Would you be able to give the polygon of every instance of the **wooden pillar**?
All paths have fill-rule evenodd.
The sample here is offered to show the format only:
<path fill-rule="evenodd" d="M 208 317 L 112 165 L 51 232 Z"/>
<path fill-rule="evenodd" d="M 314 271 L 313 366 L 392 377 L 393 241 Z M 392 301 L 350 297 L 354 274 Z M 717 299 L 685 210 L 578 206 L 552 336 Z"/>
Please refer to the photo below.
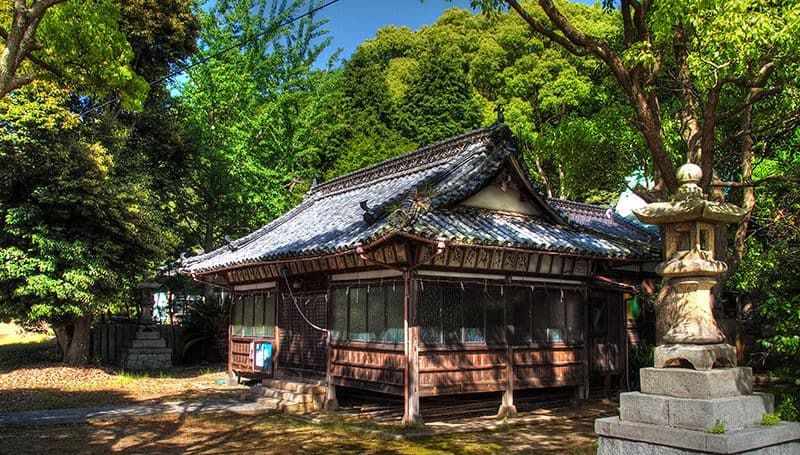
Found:
<path fill-rule="evenodd" d="M 621 326 L 620 325 L 621 347 L 619 357 L 623 368 L 622 369 L 619 380 L 619 391 L 628 391 L 629 375 L 629 365 L 628 361 L 629 347 L 629 340 L 627 328 L 627 303 L 624 294 L 620 293 L 618 299 L 620 311 L 619 319 Z"/>
<path fill-rule="evenodd" d="M 498 411 L 498 417 L 513 417 L 517 415 L 517 410 L 514 404 L 513 394 L 514 380 L 514 376 L 513 361 L 514 357 L 513 352 L 513 346 L 509 345 L 507 339 L 506 360 L 506 367 L 505 371 L 506 379 L 506 387 L 502 397 L 501 405 Z"/>
<path fill-rule="evenodd" d="M 416 283 L 411 280 L 411 273 L 407 271 L 403 273 L 404 287 L 404 353 L 405 357 L 404 380 L 404 406 L 403 425 L 420 425 L 424 423 L 420 414 L 419 395 L 419 327 L 416 321 L 416 312 L 418 292 Z"/>
<path fill-rule="evenodd" d="M 581 399 L 589 399 L 591 364 L 591 342 L 589 337 L 590 329 L 589 306 L 593 300 L 587 296 L 583 303 L 583 312 L 582 316 L 583 320 L 583 378 L 582 385 L 577 388 L 576 394 L 576 398 Z"/>
<path fill-rule="evenodd" d="M 323 406 L 323 410 L 329 412 L 337 410 L 339 406 L 336 394 L 336 387 L 332 381 L 333 365 L 331 341 L 330 324 L 326 333 L 326 343 L 327 347 L 326 362 L 326 398 Z"/>
<path fill-rule="evenodd" d="M 227 330 L 228 339 L 227 342 L 228 349 L 227 358 L 227 362 L 228 384 L 234 384 L 238 385 L 239 381 L 239 377 L 233 372 L 232 363 L 232 325 L 233 321 L 234 307 L 236 304 L 236 294 L 232 292 L 231 299 L 232 305 L 229 306 L 229 322 Z"/>

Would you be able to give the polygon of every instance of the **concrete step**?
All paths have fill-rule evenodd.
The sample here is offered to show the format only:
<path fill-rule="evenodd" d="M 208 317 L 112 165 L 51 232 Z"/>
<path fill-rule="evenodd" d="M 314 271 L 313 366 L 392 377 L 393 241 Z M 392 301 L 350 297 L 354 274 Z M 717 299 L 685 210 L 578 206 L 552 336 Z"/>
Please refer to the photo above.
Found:
<path fill-rule="evenodd" d="M 168 355 L 172 355 L 172 349 L 163 347 L 158 348 L 148 347 L 131 347 L 123 351 L 129 354 L 145 354 Z"/>
<path fill-rule="evenodd" d="M 300 413 L 305 413 L 318 411 L 322 408 L 315 403 L 297 403 L 276 398 L 270 397 L 260 397 L 255 400 L 256 403 L 269 409 L 285 412 Z"/>
<path fill-rule="evenodd" d="M 275 398 L 284 401 L 299 403 L 309 403 L 314 402 L 320 404 L 324 401 L 325 394 L 311 393 L 300 393 L 264 387 L 253 387 L 252 392 L 255 398 Z"/>
<path fill-rule="evenodd" d="M 160 340 L 162 339 L 159 332 L 155 331 L 138 330 L 135 336 L 135 339 L 144 340 Z"/>
<path fill-rule="evenodd" d="M 169 349 L 167 346 L 165 341 L 160 339 L 156 340 L 148 340 L 134 339 L 130 344 L 130 348 L 139 348 L 162 349 Z"/>
<path fill-rule="evenodd" d="M 266 378 L 262 380 L 262 385 L 266 388 L 274 389 L 303 394 L 305 393 L 314 394 L 325 395 L 326 391 L 325 384 L 319 381 L 311 382 L 306 382 L 283 379 Z"/>

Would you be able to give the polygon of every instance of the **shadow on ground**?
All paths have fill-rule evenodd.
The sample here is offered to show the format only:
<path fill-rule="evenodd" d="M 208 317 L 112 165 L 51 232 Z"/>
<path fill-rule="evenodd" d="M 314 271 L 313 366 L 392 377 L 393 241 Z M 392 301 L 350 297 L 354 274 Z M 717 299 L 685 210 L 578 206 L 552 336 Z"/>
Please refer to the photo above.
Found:
<path fill-rule="evenodd" d="M 0 435 L 0 445 L 10 453 L 45 453 L 51 451 L 62 453 L 102 453 L 111 452 L 134 453 L 310 453 L 408 454 L 423 453 L 500 453 L 590 454 L 596 450 L 596 438 L 592 430 L 594 418 L 615 413 L 616 402 L 596 402 L 577 408 L 569 407 L 552 410 L 536 420 L 520 425 L 502 425 L 497 430 L 416 438 L 408 440 L 394 440 L 377 433 L 372 425 L 338 421 L 335 417 L 320 424 L 314 424 L 286 415 L 242 416 L 229 414 L 179 415 L 39 427 L 34 431 L 30 428 L 4 428 Z"/>

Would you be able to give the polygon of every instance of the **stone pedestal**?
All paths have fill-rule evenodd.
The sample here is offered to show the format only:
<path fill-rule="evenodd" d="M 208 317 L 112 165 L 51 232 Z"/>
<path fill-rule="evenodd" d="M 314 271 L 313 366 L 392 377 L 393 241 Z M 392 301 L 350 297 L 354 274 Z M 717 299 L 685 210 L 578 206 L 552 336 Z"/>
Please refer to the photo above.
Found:
<path fill-rule="evenodd" d="M 668 344 L 659 346 L 655 348 L 654 359 L 655 368 L 663 368 L 669 366 L 679 366 L 682 359 L 688 362 L 696 369 L 705 371 L 710 370 L 715 364 L 721 366 L 728 367 L 732 367 L 736 366 L 736 352 L 733 346 L 722 343 L 717 344 L 696 345 L 690 344 Z"/>
<path fill-rule="evenodd" d="M 152 325 L 143 325 L 138 329 L 135 337 L 121 355 L 119 362 L 120 367 L 131 370 L 140 370 L 163 369 L 172 367 L 172 349 L 167 346 L 165 341 L 160 336 L 157 330 Z"/>
<path fill-rule="evenodd" d="M 750 368 L 728 368 L 703 371 L 679 368 L 646 368 L 641 370 L 642 391 L 620 394 L 620 416 L 595 420 L 595 430 L 600 436 L 598 454 L 606 455 L 629 454 L 761 454 L 800 454 L 800 424 L 784 422 L 774 426 L 760 425 L 763 414 L 774 412 L 773 398 L 770 394 L 752 393 L 752 374 Z M 725 430 L 719 434 L 708 432 L 714 427 Z"/>

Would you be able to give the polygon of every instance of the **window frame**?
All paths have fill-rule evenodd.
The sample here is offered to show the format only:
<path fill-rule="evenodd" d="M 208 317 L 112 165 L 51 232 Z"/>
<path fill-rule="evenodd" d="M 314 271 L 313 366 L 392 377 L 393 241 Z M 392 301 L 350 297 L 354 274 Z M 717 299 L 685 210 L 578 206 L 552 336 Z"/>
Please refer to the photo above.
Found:
<path fill-rule="evenodd" d="M 257 290 L 237 293 L 232 306 L 230 324 L 232 337 L 240 338 L 275 339 L 277 331 L 277 292 L 273 289 Z M 257 305 L 262 307 L 260 325 L 256 325 Z M 250 316 L 249 321 L 245 321 L 246 314 Z"/>
<path fill-rule="evenodd" d="M 399 327 L 390 327 L 390 322 L 398 322 L 392 320 L 392 304 L 398 292 L 401 296 L 399 303 L 401 316 L 402 312 L 404 287 L 402 281 L 394 280 L 341 282 L 331 286 L 328 292 L 332 300 L 339 297 L 333 297 L 338 292 L 345 292 L 345 322 L 342 326 L 337 319 L 336 309 L 332 303 L 329 307 L 329 313 L 330 327 L 333 332 L 331 338 L 331 343 L 364 344 L 373 344 L 397 346 L 404 342 L 402 315 Z M 354 288 L 359 293 L 362 289 L 367 292 L 363 299 L 364 307 L 364 331 L 357 333 L 365 336 L 354 337 L 355 333 L 352 326 L 353 293 Z M 382 301 L 382 317 L 374 320 L 370 310 L 370 297 L 375 293 L 380 293 Z M 375 322 L 380 323 L 379 333 L 374 331 L 371 325 Z M 398 314 L 393 314 L 395 319 Z M 378 292 L 373 289 L 380 289 Z"/>
<path fill-rule="evenodd" d="M 534 286 L 495 281 L 488 281 L 484 283 L 465 282 L 455 279 L 420 279 L 417 314 L 417 321 L 420 328 L 420 345 L 431 348 L 438 348 L 457 344 L 465 347 L 472 346 L 530 346 L 581 345 L 585 343 L 585 317 L 583 308 L 588 302 L 581 298 L 580 288 L 565 288 L 554 286 Z M 452 286 L 454 291 L 459 288 L 462 296 L 461 308 L 462 314 L 461 338 L 459 342 L 445 341 L 447 327 L 443 317 L 445 299 L 441 297 L 446 291 L 447 286 Z M 467 340 L 467 332 L 475 328 L 466 327 L 466 291 L 465 286 L 484 287 L 483 298 L 479 304 L 481 306 L 482 340 Z M 422 336 L 426 329 L 421 316 L 426 300 L 424 295 L 425 289 L 435 287 L 440 295 L 438 299 L 439 313 L 438 341 L 426 340 Z M 490 323 L 488 319 L 490 287 L 501 288 L 503 306 L 502 331 L 500 339 L 491 340 Z M 526 289 L 527 302 L 518 307 L 527 309 L 527 319 L 522 338 L 517 337 L 519 325 L 516 316 L 517 304 L 513 290 Z M 536 332 L 542 330 L 536 317 L 537 313 L 545 318 L 545 338 L 538 337 Z M 576 315 L 580 325 L 572 329 L 569 323 Z M 557 327 L 550 322 L 554 317 L 563 324 Z M 578 310 L 576 314 L 573 305 L 577 305 Z M 556 308 L 560 315 L 552 313 Z M 534 310 L 539 305 L 539 311 Z"/>

